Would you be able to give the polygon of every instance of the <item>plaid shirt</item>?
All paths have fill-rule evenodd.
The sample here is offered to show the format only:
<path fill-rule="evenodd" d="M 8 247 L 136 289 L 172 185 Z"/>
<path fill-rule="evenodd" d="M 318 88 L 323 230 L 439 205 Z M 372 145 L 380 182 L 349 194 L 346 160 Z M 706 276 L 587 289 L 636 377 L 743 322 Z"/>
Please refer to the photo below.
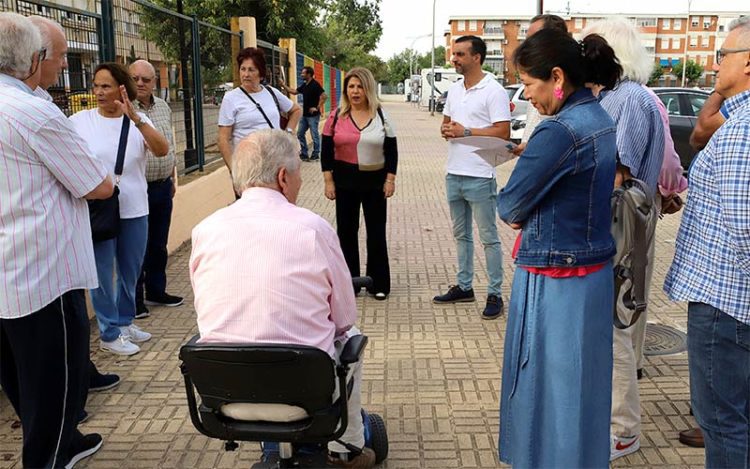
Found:
<path fill-rule="evenodd" d="M 169 143 L 169 151 L 167 155 L 163 157 L 155 157 L 151 151 L 147 150 L 146 178 L 148 182 L 160 181 L 171 176 L 175 165 L 174 143 L 171 119 L 171 110 L 168 104 L 163 99 L 157 98 L 152 96 L 151 106 L 147 109 L 138 100 L 132 101 L 135 109 L 144 113 L 154 124 L 156 130 L 163 134 Z"/>
<path fill-rule="evenodd" d="M 664 289 L 672 300 L 705 303 L 719 309 L 742 323 L 750 324 L 750 89 L 732 97 L 725 102 L 730 117 L 713 136 L 704 150 L 696 155 L 689 174 L 689 194 L 677 238 L 675 257 L 666 278 Z"/>

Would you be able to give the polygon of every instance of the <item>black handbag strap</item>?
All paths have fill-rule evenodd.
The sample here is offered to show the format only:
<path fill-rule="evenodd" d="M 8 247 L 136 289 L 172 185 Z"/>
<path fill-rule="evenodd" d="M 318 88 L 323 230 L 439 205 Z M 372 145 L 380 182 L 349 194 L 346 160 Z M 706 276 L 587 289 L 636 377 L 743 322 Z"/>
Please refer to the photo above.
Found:
<path fill-rule="evenodd" d="M 250 100 L 255 105 L 262 115 L 271 129 L 275 128 L 259 103 L 241 86 L 239 87 L 242 91 Z M 267 89 L 275 99 L 276 99 L 275 95 L 271 91 Z"/>
<path fill-rule="evenodd" d="M 114 173 L 118 184 L 119 182 L 119 176 L 121 176 L 123 171 L 124 161 L 130 125 L 130 120 L 127 115 L 123 115 L 123 120 L 118 147 L 117 157 L 115 167 Z"/>

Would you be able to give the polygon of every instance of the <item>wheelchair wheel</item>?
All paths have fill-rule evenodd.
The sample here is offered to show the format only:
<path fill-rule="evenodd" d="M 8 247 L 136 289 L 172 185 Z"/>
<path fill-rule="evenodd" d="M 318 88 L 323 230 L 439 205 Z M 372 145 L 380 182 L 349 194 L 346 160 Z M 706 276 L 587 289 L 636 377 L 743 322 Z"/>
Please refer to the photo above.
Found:
<path fill-rule="evenodd" d="M 374 451 L 376 458 L 376 464 L 379 464 L 387 458 L 389 449 L 387 431 L 384 421 L 380 415 L 372 413 L 368 415 L 368 421 L 370 436 L 370 448 Z"/>

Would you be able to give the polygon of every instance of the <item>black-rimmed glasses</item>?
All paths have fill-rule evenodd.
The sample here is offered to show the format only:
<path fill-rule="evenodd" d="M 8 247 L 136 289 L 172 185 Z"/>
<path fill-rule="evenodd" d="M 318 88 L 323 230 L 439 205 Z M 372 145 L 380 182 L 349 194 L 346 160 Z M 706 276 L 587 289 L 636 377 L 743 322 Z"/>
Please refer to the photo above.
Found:
<path fill-rule="evenodd" d="M 716 51 L 716 65 L 720 65 L 724 57 L 729 54 L 744 52 L 750 52 L 750 48 L 739 48 L 735 49 L 720 49 Z"/>

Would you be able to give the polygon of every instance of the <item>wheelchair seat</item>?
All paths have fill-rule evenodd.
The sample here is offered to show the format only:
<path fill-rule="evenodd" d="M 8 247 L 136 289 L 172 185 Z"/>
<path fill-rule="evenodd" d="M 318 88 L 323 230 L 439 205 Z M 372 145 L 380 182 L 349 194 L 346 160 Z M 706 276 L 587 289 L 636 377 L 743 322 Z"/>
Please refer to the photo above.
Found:
<path fill-rule="evenodd" d="M 264 441 L 298 443 L 324 443 L 340 438 L 347 426 L 347 402 L 351 387 L 347 380 L 349 365 L 358 361 L 367 342 L 367 336 L 356 336 L 349 339 L 337 364 L 327 353 L 314 347 L 282 344 L 225 344 L 199 343 L 197 335 L 180 348 L 181 371 L 184 377 L 190 416 L 195 427 L 206 436 L 227 441 Z M 333 396 L 337 385 L 341 391 L 336 401 Z M 200 398 L 200 404 L 196 397 L 196 391 Z"/>

